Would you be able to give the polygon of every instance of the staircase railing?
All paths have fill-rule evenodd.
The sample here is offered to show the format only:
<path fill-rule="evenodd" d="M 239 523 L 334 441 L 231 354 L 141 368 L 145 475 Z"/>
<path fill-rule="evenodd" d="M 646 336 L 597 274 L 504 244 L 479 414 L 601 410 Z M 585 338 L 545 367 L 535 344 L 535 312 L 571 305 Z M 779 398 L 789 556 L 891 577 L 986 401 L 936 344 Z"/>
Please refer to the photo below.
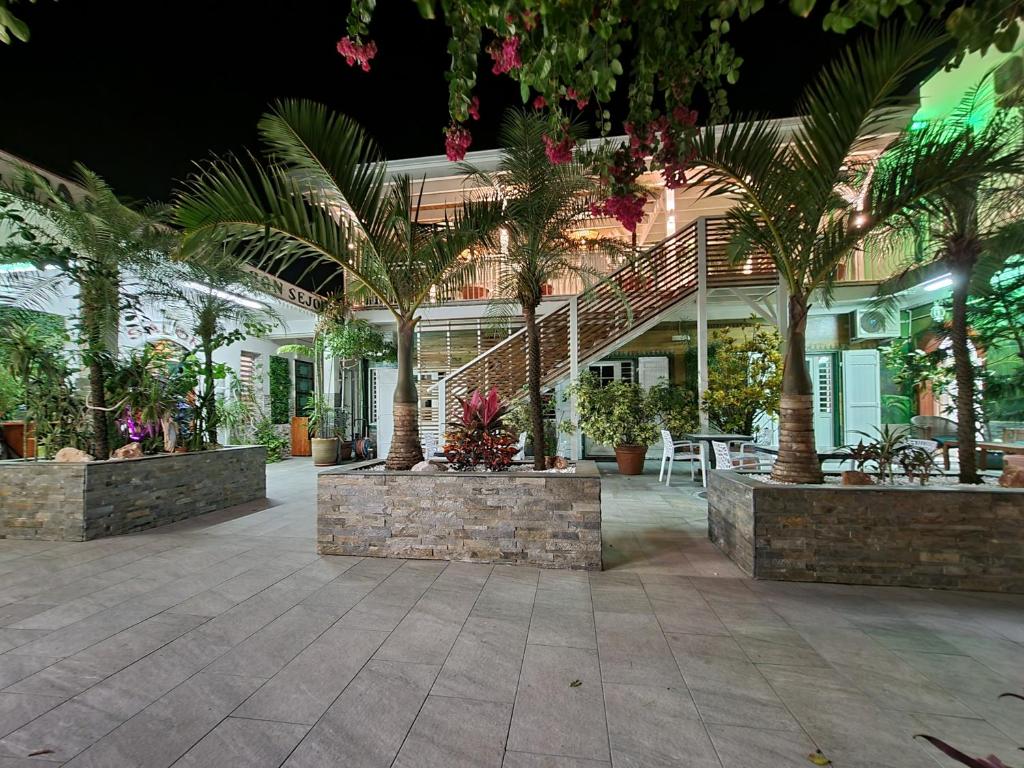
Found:
<path fill-rule="evenodd" d="M 728 237 L 723 219 L 703 218 L 654 245 L 636 259 L 620 268 L 576 298 L 578 350 L 577 360 L 582 364 L 611 349 L 631 330 L 660 316 L 697 292 L 702 251 L 705 258 L 708 287 L 735 287 L 764 284 L 774 278 L 777 270 L 768 256 L 753 256 L 743 264 L 733 265 L 725 252 Z M 504 398 L 520 398 L 527 383 L 527 346 L 525 328 L 510 337 L 449 375 L 442 384 L 442 399 L 449 420 L 455 418 L 458 411 L 456 396 L 465 397 L 475 389 L 497 388 Z M 541 338 L 541 380 L 546 386 L 567 375 L 571 367 L 570 333 L 572 306 L 571 300 L 545 315 L 538 322 Z"/>

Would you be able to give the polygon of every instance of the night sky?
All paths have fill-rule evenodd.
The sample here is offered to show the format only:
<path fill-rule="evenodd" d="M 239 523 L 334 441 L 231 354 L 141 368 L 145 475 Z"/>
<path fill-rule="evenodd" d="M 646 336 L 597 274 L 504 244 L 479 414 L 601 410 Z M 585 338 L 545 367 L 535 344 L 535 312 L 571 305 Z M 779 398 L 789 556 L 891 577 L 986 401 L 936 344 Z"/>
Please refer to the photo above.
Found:
<path fill-rule="evenodd" d="M 380 49 L 370 74 L 349 68 L 333 47 L 344 31 L 345 0 L 298 0 L 270 2 L 231 0 L 62 0 L 39 0 L 39 4 L 15 6 L 33 29 L 29 44 L 0 45 L 0 148 L 59 173 L 67 173 L 76 159 L 104 176 L 120 194 L 134 198 L 168 199 L 175 181 L 188 174 L 192 162 L 215 152 L 257 147 L 255 125 L 269 101 L 279 97 L 309 97 L 358 118 L 392 159 L 444 153 L 442 131 L 447 123 L 446 29 L 440 21 L 423 21 L 411 0 L 380 0 L 371 34 Z M 783 2 L 741 24 L 734 24 L 732 40 L 745 60 L 740 83 L 730 91 L 734 109 L 788 116 L 801 89 L 845 38 L 822 32 L 819 18 L 803 20 L 791 15 Z M 474 149 L 492 148 L 503 108 L 519 103 L 517 83 L 493 76 L 484 64 L 480 86 L 483 120 L 473 125 Z"/>

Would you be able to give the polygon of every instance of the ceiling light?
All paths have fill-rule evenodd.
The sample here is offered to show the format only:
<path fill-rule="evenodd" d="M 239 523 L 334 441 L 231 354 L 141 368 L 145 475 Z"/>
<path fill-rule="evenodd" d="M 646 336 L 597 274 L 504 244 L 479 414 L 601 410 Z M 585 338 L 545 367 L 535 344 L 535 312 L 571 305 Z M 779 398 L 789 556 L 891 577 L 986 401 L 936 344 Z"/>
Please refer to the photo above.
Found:
<path fill-rule="evenodd" d="M 945 274 L 928 281 L 921 286 L 924 291 L 931 292 L 936 291 L 951 286 L 953 282 L 952 276 L 948 273 Z"/>
<path fill-rule="evenodd" d="M 184 285 L 195 290 L 227 300 L 231 301 L 245 307 L 256 310 L 266 309 L 265 305 L 259 302 L 249 299 L 205 285 L 201 283 L 190 281 L 185 281 Z"/>

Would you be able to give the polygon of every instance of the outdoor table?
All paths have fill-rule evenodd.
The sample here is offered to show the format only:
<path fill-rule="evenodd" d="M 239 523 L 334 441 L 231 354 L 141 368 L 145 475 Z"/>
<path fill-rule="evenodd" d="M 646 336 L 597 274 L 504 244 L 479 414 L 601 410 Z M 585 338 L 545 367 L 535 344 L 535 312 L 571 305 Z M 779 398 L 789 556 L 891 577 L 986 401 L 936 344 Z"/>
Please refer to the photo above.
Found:
<path fill-rule="evenodd" d="M 1019 442 L 1011 443 L 1006 443 L 987 441 L 980 441 L 975 444 L 979 455 L 978 465 L 984 470 L 987 466 L 987 452 L 1001 452 L 1005 454 L 1018 455 L 1024 454 L 1024 443 Z M 950 448 L 958 448 L 958 441 L 954 440 L 943 441 L 941 448 L 943 457 L 944 469 L 948 472 L 951 468 L 949 453 Z"/>
<path fill-rule="evenodd" d="M 817 453 L 820 465 L 827 460 L 839 460 L 848 458 L 849 454 L 842 451 L 822 451 Z M 767 446 L 755 445 L 755 452 L 761 452 L 777 456 L 779 452 L 779 446 Z"/>
<path fill-rule="evenodd" d="M 714 455 L 711 444 L 713 442 L 723 442 L 730 443 L 739 441 L 742 442 L 748 442 L 753 440 L 753 436 L 741 434 L 721 433 L 685 433 L 684 437 L 696 441 L 704 442 L 708 445 L 705 454 L 708 458 L 711 468 L 717 468 L 717 461 Z"/>

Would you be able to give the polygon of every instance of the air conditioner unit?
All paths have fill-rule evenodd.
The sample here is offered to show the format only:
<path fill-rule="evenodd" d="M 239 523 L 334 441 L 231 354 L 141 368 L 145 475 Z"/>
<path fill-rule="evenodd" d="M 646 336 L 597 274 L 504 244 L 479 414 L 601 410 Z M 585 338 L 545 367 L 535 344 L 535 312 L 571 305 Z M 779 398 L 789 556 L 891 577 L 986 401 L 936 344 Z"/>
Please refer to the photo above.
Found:
<path fill-rule="evenodd" d="M 900 335 L 899 319 L 897 315 L 874 309 L 858 309 L 850 314 L 851 330 L 850 336 L 853 341 L 876 339 L 894 338 Z"/>

